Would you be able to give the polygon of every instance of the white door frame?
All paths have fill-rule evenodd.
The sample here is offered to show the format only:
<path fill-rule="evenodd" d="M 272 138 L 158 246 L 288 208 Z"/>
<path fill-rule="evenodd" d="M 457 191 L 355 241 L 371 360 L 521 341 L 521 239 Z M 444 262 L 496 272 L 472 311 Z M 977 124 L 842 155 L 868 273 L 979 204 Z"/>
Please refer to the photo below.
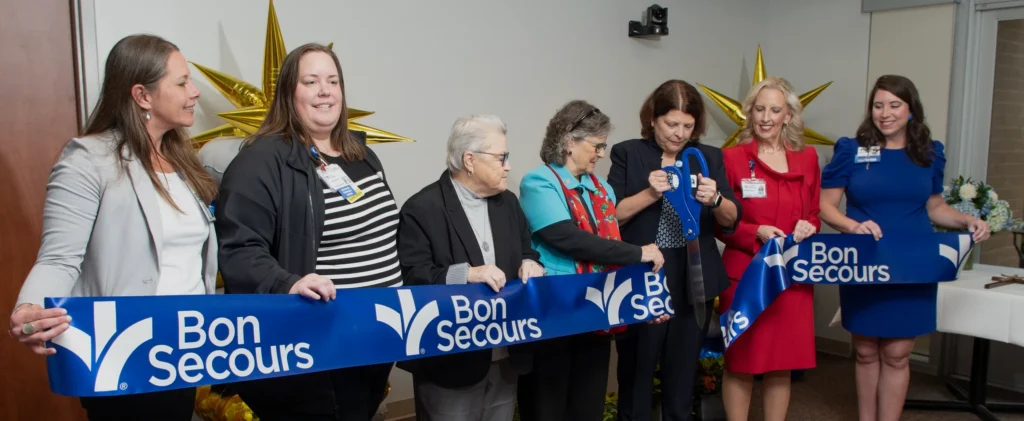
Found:
<path fill-rule="evenodd" d="M 951 100 L 949 130 L 951 144 L 951 155 L 955 155 L 954 166 L 947 168 L 947 176 L 952 177 L 959 175 L 984 180 L 987 175 L 989 144 L 993 90 L 996 35 L 999 21 L 1019 19 L 1024 19 L 1024 1 L 985 2 L 977 0 L 965 0 L 957 8 L 957 39 L 954 46 L 954 74 L 952 85 L 956 98 Z"/>
<path fill-rule="evenodd" d="M 987 176 L 995 61 L 996 36 L 999 22 L 1005 20 L 1024 19 L 1024 0 L 962 0 L 957 6 L 948 130 L 948 143 L 949 153 L 946 171 L 947 180 L 960 175 L 984 181 Z M 962 358 L 970 359 L 970 355 L 957 356 L 957 342 L 971 339 L 943 333 L 943 339 L 932 343 L 932 355 L 941 355 L 941 362 L 938 371 L 942 374 L 954 374 L 955 362 Z M 974 253 L 975 261 L 979 258 L 981 253 Z"/>

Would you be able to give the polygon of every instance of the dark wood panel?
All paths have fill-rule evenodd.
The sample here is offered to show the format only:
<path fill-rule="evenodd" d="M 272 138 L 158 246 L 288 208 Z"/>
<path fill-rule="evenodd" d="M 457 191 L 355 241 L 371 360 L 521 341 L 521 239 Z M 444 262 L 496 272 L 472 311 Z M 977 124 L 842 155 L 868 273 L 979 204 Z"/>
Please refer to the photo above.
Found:
<path fill-rule="evenodd" d="M 47 176 L 62 147 L 78 130 L 71 4 L 68 0 L 36 0 L 26 1 L 5 0 L 0 3 L 0 92 L 4 105 L 0 109 L 0 267 L 0 310 L 5 326 L 23 281 L 35 261 L 41 234 L 41 219 Z M 0 343 L 0 420 L 85 420 L 84 414 L 77 399 L 55 395 L 49 390 L 44 358 L 35 355 L 5 334 Z"/>

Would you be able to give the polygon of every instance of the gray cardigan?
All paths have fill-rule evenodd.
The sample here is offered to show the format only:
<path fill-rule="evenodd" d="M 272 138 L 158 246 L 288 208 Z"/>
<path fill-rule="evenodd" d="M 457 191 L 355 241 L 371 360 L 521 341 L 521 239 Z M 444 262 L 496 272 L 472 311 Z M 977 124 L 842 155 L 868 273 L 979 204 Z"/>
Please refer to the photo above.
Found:
<path fill-rule="evenodd" d="M 49 175 L 43 218 L 43 232 L 37 260 L 21 289 L 17 304 L 28 303 L 43 304 L 44 297 L 81 296 L 142 296 L 155 294 L 159 277 L 159 260 L 162 230 L 158 201 L 160 197 L 139 161 L 126 153 L 127 164 L 123 170 L 116 155 L 114 134 L 108 133 L 71 139 Z M 204 245 L 203 273 L 207 294 L 214 292 L 217 267 L 216 235 L 211 216 L 209 223 L 209 237 Z M 204 206 L 198 200 L 178 206 Z"/>

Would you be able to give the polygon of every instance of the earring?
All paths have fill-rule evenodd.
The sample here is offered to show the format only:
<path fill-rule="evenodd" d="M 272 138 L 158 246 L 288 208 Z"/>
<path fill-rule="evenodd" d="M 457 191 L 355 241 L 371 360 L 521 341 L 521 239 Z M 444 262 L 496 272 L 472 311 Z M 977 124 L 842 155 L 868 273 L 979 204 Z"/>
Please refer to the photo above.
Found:
<path fill-rule="evenodd" d="M 151 120 L 151 114 L 148 110 L 145 114 L 145 118 L 147 121 Z"/>
<path fill-rule="evenodd" d="M 572 155 L 572 151 L 568 151 L 568 155 L 571 156 Z"/>

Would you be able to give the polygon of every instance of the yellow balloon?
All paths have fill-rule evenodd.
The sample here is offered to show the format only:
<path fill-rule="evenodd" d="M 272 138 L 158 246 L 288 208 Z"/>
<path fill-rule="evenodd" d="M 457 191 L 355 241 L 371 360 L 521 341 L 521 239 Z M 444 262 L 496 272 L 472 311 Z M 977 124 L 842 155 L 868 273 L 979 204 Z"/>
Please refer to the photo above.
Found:
<path fill-rule="evenodd" d="M 210 140 L 224 136 L 244 136 L 254 134 L 265 119 L 268 107 L 273 98 L 281 65 L 287 52 L 273 2 L 270 0 L 265 36 L 265 46 L 261 89 L 238 78 L 195 63 L 192 63 L 228 101 L 239 109 L 217 114 L 229 124 L 200 133 L 193 137 L 193 146 L 197 149 Z M 349 127 L 353 130 L 366 131 L 368 144 L 392 142 L 415 142 L 412 139 L 366 125 L 352 123 L 353 121 L 373 114 L 373 112 L 350 108 L 348 117 Z M 334 48 L 332 42 L 328 48 Z"/>
<path fill-rule="evenodd" d="M 746 122 L 746 117 L 742 112 L 742 106 L 741 102 L 734 100 L 703 85 L 697 84 L 704 92 L 738 127 L 726 139 L 723 148 L 733 147 L 738 141 L 739 135 Z M 805 126 L 803 133 L 806 144 L 817 145 L 834 145 L 834 141 Z M 761 49 L 758 44 L 755 66 L 753 74 L 752 87 L 762 81 L 767 77 Z M 829 82 L 799 96 L 799 100 L 805 109 L 815 97 L 833 83 Z"/>

